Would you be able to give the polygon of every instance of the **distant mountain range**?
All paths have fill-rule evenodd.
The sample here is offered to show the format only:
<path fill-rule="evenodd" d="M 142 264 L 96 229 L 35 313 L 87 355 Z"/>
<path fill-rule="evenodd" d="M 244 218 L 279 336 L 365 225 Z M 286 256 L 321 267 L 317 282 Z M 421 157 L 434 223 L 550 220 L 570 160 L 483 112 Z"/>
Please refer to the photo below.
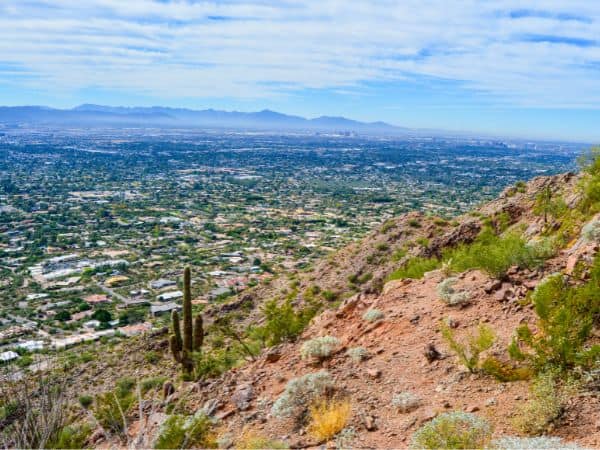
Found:
<path fill-rule="evenodd" d="M 56 109 L 40 106 L 0 107 L 0 123 L 8 125 L 41 125 L 67 127 L 165 127 L 210 128 L 277 131 L 288 130 L 353 132 L 371 134 L 399 134 L 409 130 L 382 122 L 365 123 L 341 117 L 322 116 L 314 119 L 308 119 L 298 116 L 284 114 L 269 110 L 254 112 L 223 111 L 211 109 L 201 110 L 161 107 L 116 107 L 88 104 L 84 104 L 71 109 Z"/>

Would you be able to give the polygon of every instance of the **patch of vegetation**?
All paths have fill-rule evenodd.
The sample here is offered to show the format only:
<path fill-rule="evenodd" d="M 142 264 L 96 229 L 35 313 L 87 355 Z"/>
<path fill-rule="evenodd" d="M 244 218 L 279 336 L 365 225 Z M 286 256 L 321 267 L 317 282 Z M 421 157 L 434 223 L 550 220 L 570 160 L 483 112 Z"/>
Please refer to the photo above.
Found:
<path fill-rule="evenodd" d="M 534 332 L 526 323 L 517 328 L 516 335 L 509 347 L 509 354 L 514 360 L 528 362 L 535 370 L 540 371 L 550 368 L 568 369 L 578 366 L 590 366 L 600 355 L 600 345 L 595 345 L 586 349 L 586 341 L 592 331 L 595 319 L 600 313 L 600 257 L 596 257 L 592 267 L 590 280 L 582 286 L 570 286 L 566 278 L 560 274 L 551 275 L 538 285 L 530 297 L 538 317 L 537 327 L 538 331 Z"/>
<path fill-rule="evenodd" d="M 482 371 L 492 376 L 502 382 L 509 382 L 527 380 L 531 378 L 532 374 L 532 370 L 527 367 L 516 367 L 508 363 L 501 361 L 491 355 L 484 360 L 480 367 Z"/>
<path fill-rule="evenodd" d="M 346 355 L 350 357 L 350 359 L 356 363 L 360 362 L 368 358 L 369 357 L 369 353 L 368 352 L 365 348 L 361 347 L 354 347 L 347 350 Z"/>
<path fill-rule="evenodd" d="M 503 436 L 502 438 L 496 439 L 490 444 L 490 448 L 497 449 L 526 450 L 553 449 L 551 450 L 584 450 L 584 448 L 572 443 L 567 443 L 556 437 L 543 436 L 541 437 L 529 437 Z"/>
<path fill-rule="evenodd" d="M 403 393 L 395 394 L 392 398 L 391 403 L 393 407 L 398 409 L 400 412 L 405 413 L 412 411 L 418 408 L 421 403 L 421 399 L 417 396 L 409 392 L 401 392 Z"/>
<path fill-rule="evenodd" d="M 418 279 L 422 278 L 425 273 L 437 269 L 441 264 L 438 259 L 434 258 L 412 257 L 404 265 L 389 275 L 387 279 L 388 281 L 407 278 Z"/>
<path fill-rule="evenodd" d="M 438 284 L 437 288 L 437 292 L 443 302 L 450 306 L 465 305 L 470 303 L 470 294 L 465 291 L 456 291 L 454 286 L 458 281 L 458 279 L 454 277 L 449 277 L 444 280 Z"/>
<path fill-rule="evenodd" d="M 49 443 L 46 448 L 53 449 L 79 449 L 84 448 L 86 442 L 91 433 L 92 430 L 90 425 L 86 423 L 78 425 L 70 425 L 63 428 L 56 438 L 56 440 Z"/>
<path fill-rule="evenodd" d="M 212 422 L 205 414 L 197 414 L 193 416 L 172 415 L 167 418 L 161 427 L 157 438 L 154 444 L 154 448 L 159 449 L 205 448 L 216 448 L 216 444 L 214 435 L 212 431 Z"/>
<path fill-rule="evenodd" d="M 463 365 L 472 373 L 476 372 L 479 368 L 479 361 L 481 353 L 491 348 L 495 341 L 495 334 L 487 325 L 479 324 L 477 335 L 469 335 L 466 340 L 466 343 L 462 343 L 456 340 L 452 331 L 444 322 L 441 326 L 442 334 L 449 346 L 456 354 Z"/>
<path fill-rule="evenodd" d="M 317 402 L 310 408 L 309 415 L 309 424 L 307 429 L 310 435 L 320 442 L 327 441 L 331 439 L 344 429 L 350 417 L 351 411 L 351 404 L 349 400 L 345 399 L 339 400 L 332 399 L 328 400 L 322 400 Z"/>
<path fill-rule="evenodd" d="M 315 359 L 319 361 L 322 361 L 332 356 L 333 352 L 340 346 L 340 341 L 336 337 L 330 336 L 321 336 L 304 342 L 300 351 L 302 359 Z"/>
<path fill-rule="evenodd" d="M 327 371 L 321 370 L 321 371 L 307 374 L 303 376 L 293 379 L 288 382 L 284 391 L 274 403 L 271 412 L 275 417 L 282 418 L 292 418 L 296 420 L 301 420 L 306 413 L 310 404 L 316 400 L 326 396 L 334 387 L 334 382 L 331 376 Z"/>
<path fill-rule="evenodd" d="M 575 385 L 571 382 L 566 382 L 561 386 L 557 380 L 556 374 L 551 372 L 545 372 L 538 375 L 532 384 L 531 389 L 531 399 L 520 410 L 517 414 L 514 420 L 515 427 L 521 432 L 532 435 L 539 435 L 544 433 L 548 430 L 548 426 L 561 417 L 564 410 L 564 404 L 575 391 Z"/>
<path fill-rule="evenodd" d="M 486 421 L 473 414 L 456 411 L 442 414 L 423 426 L 415 432 L 412 438 L 411 447 L 417 449 L 467 449 L 484 448 L 491 438 L 492 432 L 490 424 Z"/>
<path fill-rule="evenodd" d="M 285 341 L 293 341 L 299 336 L 306 327 L 310 321 L 321 309 L 321 305 L 317 301 L 309 302 L 303 307 L 297 310 L 293 307 L 290 297 L 280 305 L 276 300 L 267 301 L 263 307 L 262 311 L 265 321 L 263 326 L 254 328 L 249 332 L 252 336 L 268 346 L 276 345 Z"/>
<path fill-rule="evenodd" d="M 376 322 L 380 320 L 383 320 L 385 316 L 383 312 L 377 309 L 369 309 L 363 314 L 362 318 L 367 321 L 370 322 Z"/>

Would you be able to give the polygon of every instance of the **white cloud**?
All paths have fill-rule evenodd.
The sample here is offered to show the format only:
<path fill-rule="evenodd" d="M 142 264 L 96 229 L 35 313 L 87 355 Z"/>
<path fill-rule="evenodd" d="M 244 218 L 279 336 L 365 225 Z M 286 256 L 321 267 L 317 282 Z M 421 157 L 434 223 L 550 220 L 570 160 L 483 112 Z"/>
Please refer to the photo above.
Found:
<path fill-rule="evenodd" d="M 304 88 L 346 89 L 364 82 L 382 82 L 424 76 L 459 81 L 465 86 L 498 102 L 526 106 L 599 108 L 600 100 L 600 3 L 587 1 L 532 0 L 524 10 L 522 0 L 483 1 L 465 0 L 450 3 L 444 0 L 362 1 L 357 0 L 251 1 L 218 1 L 88 0 L 6 0 L 0 9 L 0 78 L 19 77 L 14 68 L 19 67 L 29 76 L 12 82 L 40 89 L 74 90 L 93 86 L 165 97 L 264 97 Z M 2 64 L 10 68 L 3 72 Z"/>

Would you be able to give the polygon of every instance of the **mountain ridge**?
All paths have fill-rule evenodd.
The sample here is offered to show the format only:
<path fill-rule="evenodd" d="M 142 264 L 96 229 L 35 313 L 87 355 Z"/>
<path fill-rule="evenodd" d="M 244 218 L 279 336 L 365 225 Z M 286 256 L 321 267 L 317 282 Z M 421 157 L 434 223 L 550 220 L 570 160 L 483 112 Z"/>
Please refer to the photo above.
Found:
<path fill-rule="evenodd" d="M 407 132 L 407 128 L 395 126 L 381 121 L 371 122 L 363 122 L 340 116 L 321 116 L 313 118 L 307 118 L 296 115 L 290 115 L 267 109 L 251 112 L 217 110 L 212 108 L 199 110 L 158 106 L 146 107 L 134 107 L 97 105 L 87 103 L 68 109 L 61 109 L 35 105 L 25 106 L 0 106 L 0 123 L 28 123 L 41 125 L 84 126 L 94 127 L 99 126 L 119 126 L 203 127 L 208 128 L 270 130 L 341 131 L 348 132 L 401 134 Z"/>

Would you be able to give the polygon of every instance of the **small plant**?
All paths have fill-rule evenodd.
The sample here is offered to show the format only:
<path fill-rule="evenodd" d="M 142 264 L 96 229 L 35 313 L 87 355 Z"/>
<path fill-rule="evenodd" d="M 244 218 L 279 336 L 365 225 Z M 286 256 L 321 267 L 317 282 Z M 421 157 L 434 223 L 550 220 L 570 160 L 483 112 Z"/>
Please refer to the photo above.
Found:
<path fill-rule="evenodd" d="M 157 352 L 153 351 L 149 351 L 144 354 L 144 358 L 148 363 L 153 364 L 157 364 L 160 360 L 160 356 Z"/>
<path fill-rule="evenodd" d="M 193 416 L 176 415 L 172 415 L 167 418 L 160 428 L 158 436 L 154 444 L 154 448 L 159 449 L 205 448 L 214 448 L 216 445 L 212 431 L 212 423 L 206 415 L 201 413 Z"/>
<path fill-rule="evenodd" d="M 57 436 L 55 441 L 49 443 L 45 448 L 52 449 L 79 449 L 83 448 L 92 431 L 90 425 L 86 423 L 79 425 L 70 425 L 63 428 Z"/>
<path fill-rule="evenodd" d="M 270 410 L 273 416 L 280 418 L 292 418 L 299 420 L 304 416 L 310 404 L 317 399 L 327 395 L 334 387 L 334 383 L 332 377 L 327 371 L 321 370 L 321 371 L 309 374 L 293 379 L 288 382 L 284 391 L 275 402 Z"/>
<path fill-rule="evenodd" d="M 423 277 L 425 273 L 437 269 L 441 264 L 439 260 L 435 258 L 412 257 L 401 267 L 388 276 L 388 281 L 399 279 L 411 278 L 412 279 L 419 279 Z"/>
<path fill-rule="evenodd" d="M 413 228 L 420 228 L 421 226 L 419 220 L 415 219 L 411 219 L 408 221 L 408 225 Z"/>
<path fill-rule="evenodd" d="M 156 390 L 162 388 L 167 378 L 163 376 L 156 377 L 148 378 L 143 379 L 140 383 L 140 388 L 142 395 L 146 393 L 151 390 Z"/>
<path fill-rule="evenodd" d="M 287 449 L 290 447 L 288 445 L 281 441 L 270 439 L 261 435 L 254 434 L 250 433 L 245 433 L 240 437 L 235 444 L 235 449 L 254 450 L 271 449 L 278 450 Z M 222 447 L 225 448 L 230 448 L 228 447 Z"/>
<path fill-rule="evenodd" d="M 354 347 L 347 350 L 346 355 L 347 355 L 351 358 L 353 362 L 358 363 L 368 358 L 369 354 L 367 350 L 365 348 L 361 347 Z"/>
<path fill-rule="evenodd" d="M 461 343 L 456 340 L 452 331 L 444 322 L 441 326 L 442 334 L 449 346 L 457 355 L 462 364 L 472 373 L 476 372 L 479 368 L 479 358 L 481 353 L 491 348 L 495 341 L 495 336 L 493 332 L 490 328 L 482 324 L 478 326 L 478 335 L 468 335 L 466 344 Z"/>
<path fill-rule="evenodd" d="M 400 412 L 405 413 L 412 411 L 416 409 L 420 406 L 421 402 L 420 398 L 413 394 L 409 392 L 402 392 L 393 396 L 391 402 L 393 407 L 397 408 Z"/>
<path fill-rule="evenodd" d="M 350 417 L 351 411 L 351 404 L 349 400 L 321 400 L 314 404 L 310 409 L 310 421 L 308 427 L 308 432 L 320 442 L 328 441 L 340 432 L 346 425 Z"/>
<path fill-rule="evenodd" d="M 495 449 L 504 450 L 508 449 L 513 450 L 537 450 L 541 449 L 564 450 L 585 450 L 576 444 L 563 442 L 560 438 L 544 436 L 540 437 L 527 437 L 503 436 L 502 438 L 496 439 L 490 444 L 490 448 Z"/>
<path fill-rule="evenodd" d="M 451 277 L 447 278 L 438 284 L 437 288 L 437 292 L 440 297 L 444 302 L 450 306 L 464 305 L 470 303 L 470 294 L 465 291 L 456 291 L 454 287 L 458 280 L 456 277 Z"/>
<path fill-rule="evenodd" d="M 492 430 L 488 422 L 472 414 L 459 411 L 442 414 L 423 426 L 415 432 L 412 438 L 411 447 L 417 449 L 467 449 L 484 448 L 491 438 Z"/>
<path fill-rule="evenodd" d="M 383 319 L 385 316 L 383 312 L 377 309 L 369 309 L 363 314 L 362 318 L 367 321 L 370 322 L 375 322 Z"/>
<path fill-rule="evenodd" d="M 549 425 L 559 418 L 563 412 L 564 404 L 575 390 L 575 385 L 567 381 L 565 385 L 559 387 L 555 374 L 550 372 L 546 372 L 538 375 L 531 387 L 531 397 L 527 404 L 523 405 L 514 420 L 514 424 L 516 428 L 524 433 L 532 435 L 540 435 L 547 431 Z"/>
<path fill-rule="evenodd" d="M 528 367 L 515 367 L 510 364 L 503 362 L 492 356 L 485 359 L 481 365 L 481 370 L 497 379 L 498 381 L 507 382 L 526 380 L 530 379 L 532 375 L 532 370 Z"/>
<path fill-rule="evenodd" d="M 336 337 L 330 336 L 322 336 L 324 337 L 319 337 L 306 341 L 301 348 L 301 357 L 304 359 L 308 359 L 313 358 L 319 361 L 322 361 L 332 356 L 333 352 L 340 346 L 340 341 Z"/>
<path fill-rule="evenodd" d="M 89 395 L 81 395 L 78 400 L 79 400 L 80 405 L 84 408 L 87 409 L 90 407 L 93 402 L 93 397 Z"/>
<path fill-rule="evenodd" d="M 538 330 L 534 333 L 527 324 L 521 325 L 508 349 L 510 356 L 517 361 L 526 361 L 534 368 L 539 371 L 554 367 L 568 369 L 577 366 L 589 366 L 600 354 L 600 345 L 594 345 L 586 349 L 585 344 L 593 328 L 594 318 L 600 310 L 600 292 L 597 287 L 600 280 L 600 258 L 597 257 L 592 268 L 591 280 L 585 284 L 574 287 L 569 286 L 565 277 L 560 274 L 549 275 L 536 288 L 531 297 L 538 319 Z"/>
<path fill-rule="evenodd" d="M 121 397 L 115 392 L 105 392 L 107 393 L 97 395 L 95 399 L 95 404 L 93 412 L 95 418 L 100 425 L 108 432 L 119 434 L 125 433 L 127 429 L 127 414 L 134 403 L 134 396 L 130 393 Z"/>
<path fill-rule="evenodd" d="M 600 217 L 596 217 L 585 225 L 583 227 L 581 231 L 581 236 L 585 242 L 589 243 L 592 242 L 600 242 Z"/>
<path fill-rule="evenodd" d="M 352 442 L 356 436 L 356 430 L 352 427 L 346 427 L 338 433 L 335 439 L 335 448 L 341 450 L 352 449 Z"/>

